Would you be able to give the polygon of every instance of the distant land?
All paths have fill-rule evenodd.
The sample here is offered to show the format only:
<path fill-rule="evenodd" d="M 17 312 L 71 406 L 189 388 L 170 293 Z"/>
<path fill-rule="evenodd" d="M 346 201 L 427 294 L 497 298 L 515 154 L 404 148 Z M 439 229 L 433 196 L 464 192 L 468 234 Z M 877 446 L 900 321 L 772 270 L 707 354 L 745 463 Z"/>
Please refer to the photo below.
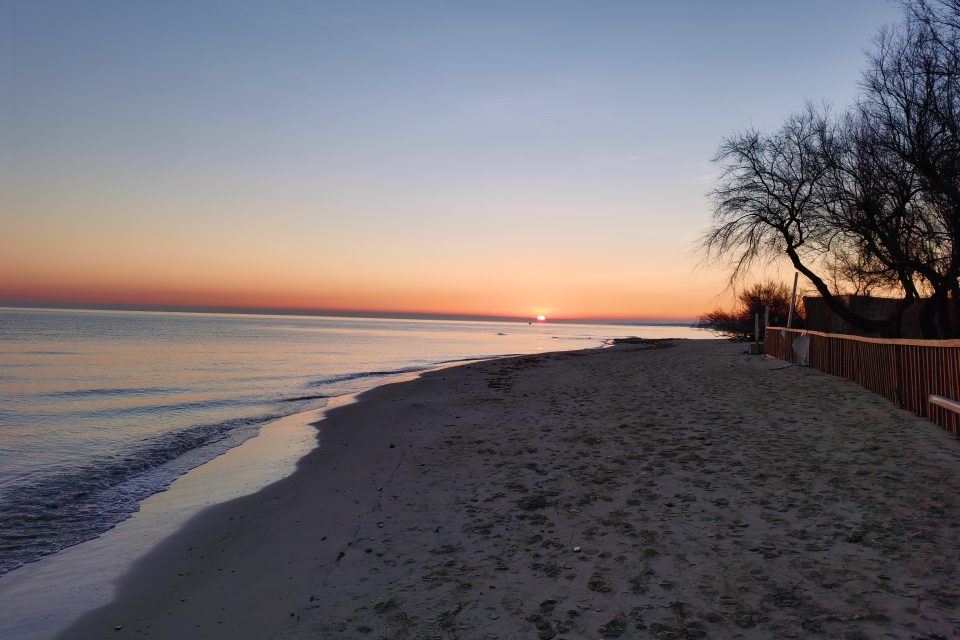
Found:
<path fill-rule="evenodd" d="M 402 312 L 381 312 L 357 310 L 279 309 L 261 308 L 188 306 L 170 305 L 140 305 L 46 302 L 6 300 L 0 299 L 0 308 L 19 309 L 127 311 L 195 313 L 209 313 L 255 315 L 311 316 L 322 317 L 349 317 L 397 319 L 528 322 L 537 322 L 533 317 Z M 658 326 L 691 326 L 695 320 L 673 319 L 616 319 L 594 318 L 548 318 L 546 323 L 561 324 L 600 324 L 631 326 L 653 325 Z"/>

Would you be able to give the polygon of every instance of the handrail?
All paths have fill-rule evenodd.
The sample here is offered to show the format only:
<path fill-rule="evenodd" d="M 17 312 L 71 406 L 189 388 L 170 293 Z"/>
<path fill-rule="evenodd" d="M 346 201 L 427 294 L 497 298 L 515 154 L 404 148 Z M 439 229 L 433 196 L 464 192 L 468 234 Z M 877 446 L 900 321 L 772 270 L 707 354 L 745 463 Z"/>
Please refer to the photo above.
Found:
<path fill-rule="evenodd" d="M 938 348 L 956 348 L 960 347 L 960 339 L 939 340 L 890 338 L 876 338 L 842 334 L 828 333 L 803 329 L 799 329 L 771 326 L 766 329 L 802 334 L 813 335 L 830 338 L 837 338 L 854 341 L 877 344 L 884 344 L 927 347 Z"/>
<path fill-rule="evenodd" d="M 960 403 L 938 395 L 931 395 L 929 398 L 929 403 L 951 411 L 960 415 Z"/>

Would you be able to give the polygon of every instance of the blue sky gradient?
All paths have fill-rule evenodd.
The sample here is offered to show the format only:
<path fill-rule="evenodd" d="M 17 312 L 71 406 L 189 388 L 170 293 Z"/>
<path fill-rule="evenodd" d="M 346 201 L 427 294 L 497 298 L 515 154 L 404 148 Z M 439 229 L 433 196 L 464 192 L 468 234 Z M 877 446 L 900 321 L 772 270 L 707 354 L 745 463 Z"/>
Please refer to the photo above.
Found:
<path fill-rule="evenodd" d="M 774 126 L 808 99 L 842 106 L 854 100 L 864 54 L 879 27 L 899 21 L 900 7 L 884 0 L 788 2 L 224 2 L 4 2 L 2 6 L 4 98 L 0 98 L 6 258 L 0 258 L 7 299 L 35 290 L 38 298 L 74 290 L 76 299 L 120 299 L 132 290 L 160 292 L 152 300 L 187 290 L 233 300 L 240 306 L 275 295 L 318 307 L 395 308 L 522 315 L 540 307 L 565 315 L 689 316 L 709 306 L 723 287 L 722 274 L 696 270 L 690 244 L 710 221 L 705 195 L 714 169 L 709 161 L 722 137 L 743 125 Z"/>

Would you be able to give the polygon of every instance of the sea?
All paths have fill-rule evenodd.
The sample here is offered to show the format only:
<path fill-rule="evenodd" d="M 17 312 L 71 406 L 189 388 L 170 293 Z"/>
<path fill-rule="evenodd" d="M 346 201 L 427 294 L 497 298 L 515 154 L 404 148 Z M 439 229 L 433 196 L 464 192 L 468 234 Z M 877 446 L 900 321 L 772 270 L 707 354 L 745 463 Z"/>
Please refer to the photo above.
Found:
<path fill-rule="evenodd" d="M 469 361 L 512 355 L 604 346 L 614 337 L 704 337 L 701 332 L 683 326 L 578 324 L 195 313 L 0 308 L 0 574 L 100 535 L 136 512 L 142 500 L 168 487 L 176 478 L 256 436 L 262 426 L 281 417 L 326 407 L 332 401 L 417 372 Z"/>

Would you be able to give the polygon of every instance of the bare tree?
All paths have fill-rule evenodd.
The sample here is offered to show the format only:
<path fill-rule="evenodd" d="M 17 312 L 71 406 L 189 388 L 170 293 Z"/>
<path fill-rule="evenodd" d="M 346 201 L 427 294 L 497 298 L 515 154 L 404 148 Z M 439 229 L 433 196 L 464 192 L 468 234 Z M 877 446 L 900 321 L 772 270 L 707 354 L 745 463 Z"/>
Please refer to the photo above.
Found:
<path fill-rule="evenodd" d="M 825 186 L 831 167 L 828 162 L 830 154 L 824 151 L 833 134 L 827 114 L 809 105 L 803 112 L 790 117 L 780 129 L 770 134 L 751 129 L 737 133 L 723 141 L 714 160 L 723 167 L 717 185 L 710 194 L 714 209 L 713 226 L 701 237 L 700 248 L 707 260 L 731 259 L 731 284 L 740 281 L 757 262 L 786 256 L 794 267 L 812 283 L 831 310 L 851 324 L 867 331 L 882 333 L 887 331 L 889 323 L 864 317 L 856 313 L 834 292 L 821 274 L 822 263 L 829 258 L 838 237 L 838 230 L 830 218 L 831 211 L 825 198 L 829 193 Z"/>
<path fill-rule="evenodd" d="M 831 242 L 823 262 L 834 273 L 834 290 L 850 289 L 858 293 L 876 290 L 900 295 L 902 300 L 887 320 L 886 334 L 897 335 L 904 311 L 918 299 L 924 286 L 917 273 L 918 266 L 924 262 L 928 237 L 927 220 L 915 201 L 918 189 L 915 171 L 906 163 L 884 150 L 864 113 L 857 111 L 845 115 L 826 129 L 821 147 L 827 168 L 822 184 L 825 225 L 832 230 Z"/>
<path fill-rule="evenodd" d="M 860 108 L 878 152 L 908 168 L 916 178 L 916 190 L 911 202 L 919 221 L 920 235 L 912 238 L 912 252 L 906 256 L 917 274 L 929 287 L 931 295 L 922 313 L 924 334 L 932 337 L 953 335 L 949 317 L 948 298 L 960 298 L 960 128 L 960 3 L 956 0 L 915 0 L 906 3 L 909 18 L 899 29 L 882 32 L 863 78 L 864 95 Z"/>
<path fill-rule="evenodd" d="M 712 193 L 713 223 L 699 244 L 707 260 L 730 260 L 732 285 L 741 280 L 757 262 L 785 256 L 811 283 L 832 311 L 857 328 L 883 335 L 898 335 L 904 310 L 926 295 L 921 318 L 926 337 L 948 337 L 958 332 L 950 323 L 949 299 L 960 299 L 960 0 L 906 0 L 907 20 L 900 27 L 880 33 L 863 78 L 863 94 L 856 108 L 836 119 L 823 109 L 810 108 L 788 118 L 782 127 L 770 133 L 749 129 L 725 138 L 715 158 L 723 170 Z M 870 319 L 854 312 L 841 297 L 841 293 L 876 291 L 897 294 L 902 300 L 888 319 Z"/>
<path fill-rule="evenodd" d="M 752 340 L 755 328 L 754 314 L 759 314 L 762 318 L 769 314 L 769 320 L 775 325 L 786 324 L 791 298 L 791 292 L 785 284 L 773 281 L 753 284 L 739 292 L 734 308 L 728 311 L 717 309 L 700 317 L 696 326 L 735 340 L 744 342 Z M 761 322 L 761 332 L 765 329 Z"/>

